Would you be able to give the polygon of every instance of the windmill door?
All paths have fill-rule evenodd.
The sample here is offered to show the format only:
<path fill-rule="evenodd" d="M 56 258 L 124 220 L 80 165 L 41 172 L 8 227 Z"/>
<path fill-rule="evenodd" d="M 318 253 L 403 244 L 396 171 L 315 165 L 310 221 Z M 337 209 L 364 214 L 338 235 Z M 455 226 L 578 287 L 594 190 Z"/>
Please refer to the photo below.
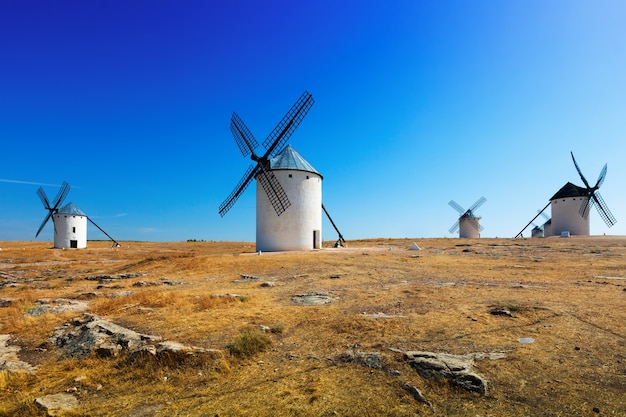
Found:
<path fill-rule="evenodd" d="M 316 249 L 320 249 L 321 247 L 321 235 L 320 230 L 314 230 L 313 233 L 313 248 Z"/>
<path fill-rule="evenodd" d="M 76 248 L 78 247 L 78 243 L 77 240 L 70 240 L 70 248 Z"/>

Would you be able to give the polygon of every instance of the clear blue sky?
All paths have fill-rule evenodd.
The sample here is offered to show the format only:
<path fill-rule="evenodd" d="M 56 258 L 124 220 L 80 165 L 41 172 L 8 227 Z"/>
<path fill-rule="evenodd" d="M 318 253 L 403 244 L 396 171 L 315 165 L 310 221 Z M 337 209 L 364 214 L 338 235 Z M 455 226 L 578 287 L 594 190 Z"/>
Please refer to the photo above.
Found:
<path fill-rule="evenodd" d="M 608 162 L 608 174 L 600 193 L 619 222 L 609 230 L 594 210 L 591 219 L 591 234 L 626 234 L 626 163 L 626 2 L 557 0 L 505 1 L 316 1 L 307 3 L 288 1 L 0 1 L 0 130 L 2 163 L 0 167 L 0 240 L 33 240 L 45 212 L 35 193 L 41 183 L 51 199 L 64 179 L 73 186 L 67 197 L 118 240 L 180 241 L 189 239 L 255 241 L 255 194 L 253 185 L 223 219 L 217 210 L 251 162 L 242 157 L 229 130 L 230 116 L 235 110 L 261 142 L 305 89 L 311 92 L 317 102 L 288 142 L 324 175 L 322 200 L 347 239 L 374 237 L 445 237 L 458 215 L 447 203 L 450 199 L 467 208 L 482 195 L 488 200 L 479 210 L 485 237 L 513 237 L 568 180 L 582 186 L 568 152 L 573 151 L 589 182 L 594 183 L 603 165 Z M 323 239 L 334 240 L 337 235 L 325 219 Z M 51 222 L 37 240 L 52 240 Z M 88 239 L 105 238 L 90 226 Z"/>

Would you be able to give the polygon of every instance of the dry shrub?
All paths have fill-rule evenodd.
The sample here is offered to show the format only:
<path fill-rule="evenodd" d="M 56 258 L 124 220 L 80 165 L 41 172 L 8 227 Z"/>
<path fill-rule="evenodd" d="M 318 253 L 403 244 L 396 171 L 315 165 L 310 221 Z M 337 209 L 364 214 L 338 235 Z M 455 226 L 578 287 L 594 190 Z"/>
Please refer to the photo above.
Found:
<path fill-rule="evenodd" d="M 244 330 L 238 338 L 227 344 L 227 348 L 231 354 L 240 358 L 248 358 L 259 352 L 264 351 L 271 343 L 269 337 L 257 330 L 251 329 L 253 330 Z"/>

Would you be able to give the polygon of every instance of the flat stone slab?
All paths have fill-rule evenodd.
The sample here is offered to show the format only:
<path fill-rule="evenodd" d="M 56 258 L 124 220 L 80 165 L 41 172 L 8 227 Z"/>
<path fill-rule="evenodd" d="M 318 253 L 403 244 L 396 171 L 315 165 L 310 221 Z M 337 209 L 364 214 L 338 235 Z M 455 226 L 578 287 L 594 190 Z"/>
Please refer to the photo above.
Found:
<path fill-rule="evenodd" d="M 123 350 L 132 351 L 148 343 L 153 343 L 161 340 L 160 336 L 141 334 L 108 321 L 96 315 L 86 313 L 82 317 L 76 318 L 56 329 L 52 336 L 48 339 L 49 343 L 57 347 L 67 356 L 77 358 L 87 358 L 93 353 L 100 357 L 116 357 Z"/>
<path fill-rule="evenodd" d="M 32 316 L 40 316 L 49 313 L 55 314 L 73 312 L 82 312 L 87 310 L 88 306 L 88 302 L 83 300 L 74 300 L 59 298 L 55 299 L 42 299 L 34 301 L 38 305 L 29 310 L 26 314 Z"/>
<path fill-rule="evenodd" d="M 293 296 L 291 300 L 297 304 L 304 305 L 308 306 L 321 305 L 327 304 L 335 301 L 335 298 L 331 297 L 325 292 L 307 292 L 309 293 L 298 294 Z"/>
<path fill-rule="evenodd" d="M 46 412 L 48 416 L 59 416 L 72 409 L 78 406 L 78 400 L 73 395 L 61 393 L 59 394 L 47 395 L 43 397 L 36 398 L 35 402 L 37 406 Z"/>
<path fill-rule="evenodd" d="M 410 366 L 416 370 L 420 376 L 428 379 L 435 378 L 444 378 L 454 385 L 458 386 L 466 390 L 486 394 L 487 390 L 487 380 L 474 372 L 472 367 L 475 354 L 461 355 L 455 355 L 444 353 L 438 353 L 419 351 L 411 351 L 403 353 L 409 362 Z"/>
<path fill-rule="evenodd" d="M 4 335 L 0 335 L 0 370 L 6 370 L 10 372 L 19 372 L 34 373 L 35 369 L 33 366 L 20 360 L 18 356 L 19 351 L 21 350 L 19 346 L 9 346 L 8 343 L 11 337 L 8 333 Z"/>

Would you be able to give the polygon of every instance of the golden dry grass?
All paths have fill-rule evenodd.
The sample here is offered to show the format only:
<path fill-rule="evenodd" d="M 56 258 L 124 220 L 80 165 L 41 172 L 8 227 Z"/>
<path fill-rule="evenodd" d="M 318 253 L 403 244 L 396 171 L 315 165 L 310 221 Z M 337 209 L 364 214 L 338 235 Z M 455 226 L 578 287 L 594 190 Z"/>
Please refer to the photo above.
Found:
<path fill-rule="evenodd" d="M 423 415 L 450 416 L 580 416 L 599 415 L 626 416 L 626 261 L 626 239 L 621 237 L 573 237 L 569 239 L 418 239 L 422 251 L 406 251 L 413 239 L 375 239 L 350 242 L 350 247 L 303 253 L 255 253 L 252 243 L 208 242 L 162 243 L 127 242 L 115 250 L 104 242 L 91 242 L 84 250 L 53 250 L 46 243 L 0 242 L 0 298 L 13 298 L 11 306 L 0 309 L 0 334 L 12 334 L 23 359 L 39 366 L 35 376 L 0 373 L 0 415 L 39 415 L 32 403 L 37 396 L 69 391 L 79 398 L 81 406 L 69 415 L 184 416 L 292 415 L 297 416 L 400 416 Z M 191 345 L 224 350 L 224 356 L 213 361 L 172 364 L 150 362 L 129 364 L 125 359 L 59 360 L 45 342 L 55 328 L 78 314 L 45 314 L 36 318 L 24 315 L 40 298 L 88 299 L 89 311 L 132 329 Z M 505 359 L 477 361 L 475 371 L 489 380 L 487 396 L 465 392 L 441 380 L 422 379 L 393 349 L 454 353 L 505 352 Z M 266 333 L 271 345 L 247 359 L 228 354 L 226 346 L 261 325 L 277 330 Z M 349 349 L 380 353 L 387 367 L 400 372 L 396 375 L 334 360 Z M 328 305 L 302 306 L 291 302 L 294 295 L 313 291 L 326 292 L 336 300 Z M 84 279 L 97 274 L 145 273 L 137 277 L 105 282 Z M 433 408 L 415 401 L 402 386 L 407 383 L 419 388 Z M 511 308 L 515 318 L 493 315 L 488 312 L 498 306 Z M 241 274 L 259 277 L 259 281 L 241 280 Z M 526 336 L 535 341 L 524 345 L 517 340 Z M 274 287 L 260 287 L 263 281 L 274 281 Z M 132 292 L 112 299 L 113 294 L 124 291 Z M 381 313 L 391 317 L 373 318 Z"/>

